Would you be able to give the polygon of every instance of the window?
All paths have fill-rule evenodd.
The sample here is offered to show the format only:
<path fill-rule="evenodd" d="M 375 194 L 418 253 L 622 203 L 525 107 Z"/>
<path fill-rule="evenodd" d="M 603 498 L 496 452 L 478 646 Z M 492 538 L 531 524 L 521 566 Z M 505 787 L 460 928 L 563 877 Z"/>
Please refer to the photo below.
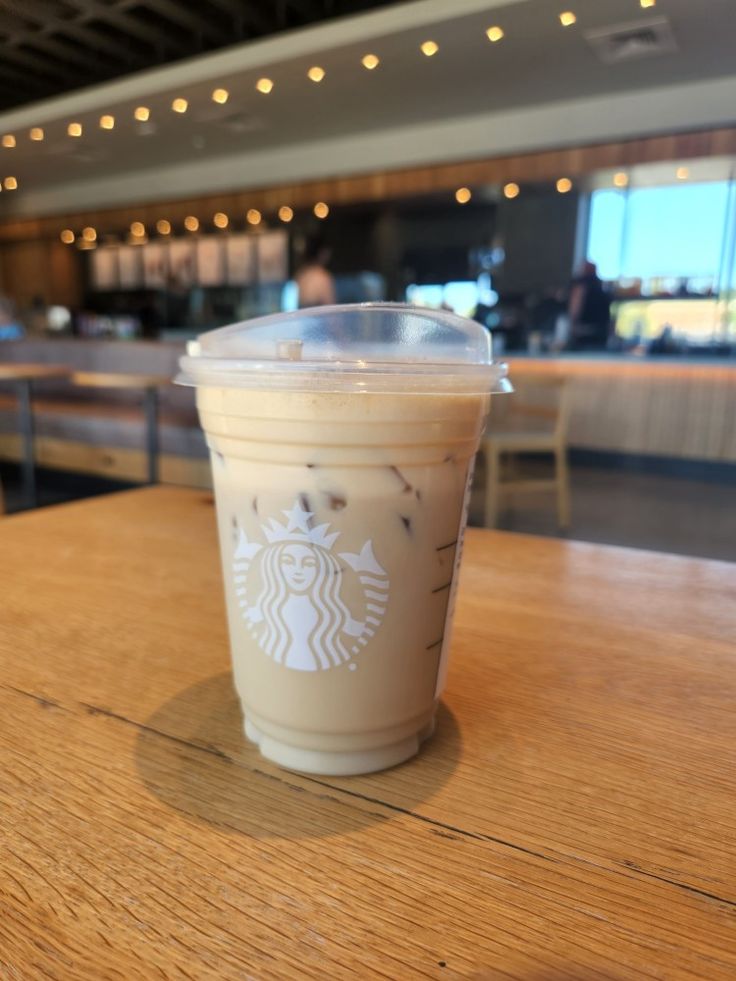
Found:
<path fill-rule="evenodd" d="M 597 264 L 600 277 L 607 280 L 623 278 L 650 280 L 654 278 L 707 278 L 717 285 L 722 268 L 726 219 L 729 208 L 729 183 L 718 182 L 635 189 L 623 191 L 605 189 L 594 192 L 592 196 L 588 246 L 588 258 Z"/>

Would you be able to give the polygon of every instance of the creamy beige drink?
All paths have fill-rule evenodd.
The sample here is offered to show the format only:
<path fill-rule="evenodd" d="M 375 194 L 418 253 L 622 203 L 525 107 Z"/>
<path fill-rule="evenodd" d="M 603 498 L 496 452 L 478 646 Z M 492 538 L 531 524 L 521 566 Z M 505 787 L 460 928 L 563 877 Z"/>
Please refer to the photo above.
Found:
<path fill-rule="evenodd" d="M 466 391 L 427 391 L 427 382 L 403 384 L 402 373 L 379 384 L 360 369 L 343 391 L 327 391 L 339 384 L 306 369 L 283 366 L 290 385 L 247 387 L 247 376 L 237 384 L 216 385 L 213 372 L 201 373 L 196 400 L 211 452 L 235 681 L 244 711 L 246 733 L 268 758 L 289 768 L 318 773 L 349 774 L 384 768 L 414 755 L 431 730 L 447 664 L 454 593 L 470 471 L 487 412 L 490 384 L 476 381 Z M 461 371 L 455 364 L 445 373 L 457 378 Z M 299 391 L 315 383 L 316 391 Z"/>

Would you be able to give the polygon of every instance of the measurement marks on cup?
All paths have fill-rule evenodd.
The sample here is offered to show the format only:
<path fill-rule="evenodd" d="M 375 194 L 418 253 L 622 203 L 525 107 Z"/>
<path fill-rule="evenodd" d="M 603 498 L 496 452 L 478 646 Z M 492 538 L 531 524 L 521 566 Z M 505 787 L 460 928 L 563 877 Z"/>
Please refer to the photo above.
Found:
<path fill-rule="evenodd" d="M 449 543 L 436 548 L 436 552 L 440 553 L 444 551 L 454 547 L 458 544 L 458 540 L 456 539 Z"/>
<path fill-rule="evenodd" d="M 442 644 L 444 640 L 444 634 L 439 639 L 426 647 L 426 651 L 430 651 L 436 648 Z"/>

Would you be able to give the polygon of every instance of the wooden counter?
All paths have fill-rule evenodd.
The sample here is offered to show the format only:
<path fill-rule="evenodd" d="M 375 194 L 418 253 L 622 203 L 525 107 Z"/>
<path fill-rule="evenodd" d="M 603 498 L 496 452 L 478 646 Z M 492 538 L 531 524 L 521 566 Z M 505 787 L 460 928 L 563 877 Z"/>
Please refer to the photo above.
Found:
<path fill-rule="evenodd" d="M 572 390 L 570 445 L 575 448 L 627 454 L 648 455 L 678 459 L 736 463 L 736 361 L 708 362 L 610 357 L 513 358 L 508 359 L 511 379 L 523 382 L 544 375 L 562 376 L 569 380 Z"/>
<path fill-rule="evenodd" d="M 3 589 L 0 610 L 0 771 L 3 860 L 0 866 L 0 977 L 10 979 L 255 978 L 524 979 L 729 979 L 736 977 L 736 713 L 736 566 L 605 547 L 479 531 L 469 532 L 458 606 L 453 661 L 437 734 L 418 759 L 384 774 L 348 779 L 309 778 L 277 770 L 245 743 L 231 686 L 213 509 L 207 493 L 158 487 L 0 519 Z"/>

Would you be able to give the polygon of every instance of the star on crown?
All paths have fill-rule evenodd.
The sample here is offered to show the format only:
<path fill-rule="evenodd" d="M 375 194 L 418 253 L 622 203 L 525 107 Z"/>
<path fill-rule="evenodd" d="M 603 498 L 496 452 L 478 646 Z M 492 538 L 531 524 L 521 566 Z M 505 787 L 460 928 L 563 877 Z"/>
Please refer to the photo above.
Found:
<path fill-rule="evenodd" d="M 326 534 L 330 526 L 328 522 L 311 529 L 309 523 L 314 514 L 303 506 L 300 500 L 296 500 L 291 510 L 281 511 L 287 517 L 287 524 L 282 524 L 273 518 L 269 519 L 270 527 L 262 526 L 266 539 L 270 544 L 289 541 L 294 542 L 315 544 L 330 550 L 341 532 Z"/>

